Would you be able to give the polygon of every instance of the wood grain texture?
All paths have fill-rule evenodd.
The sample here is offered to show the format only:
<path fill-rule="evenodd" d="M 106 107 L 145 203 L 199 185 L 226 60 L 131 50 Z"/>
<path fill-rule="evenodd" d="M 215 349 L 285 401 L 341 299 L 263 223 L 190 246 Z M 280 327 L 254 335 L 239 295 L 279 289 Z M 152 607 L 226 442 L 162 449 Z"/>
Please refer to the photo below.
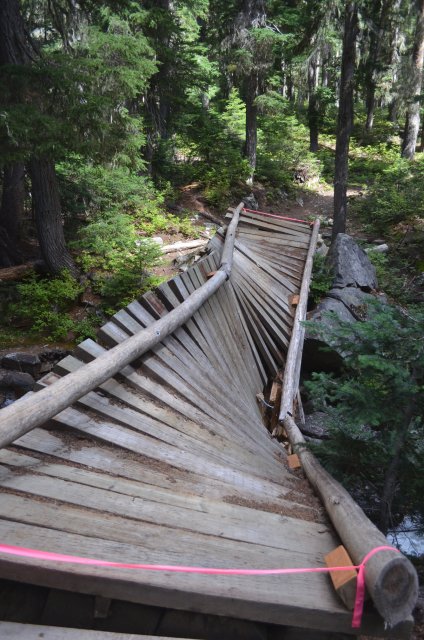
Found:
<path fill-rule="evenodd" d="M 100 329 L 98 341 L 86 340 L 38 383 L 39 390 L 24 401 L 39 415 L 31 424 L 40 425 L 28 431 L 28 425 L 7 435 L 5 442 L 20 434 L 14 445 L 0 450 L 0 539 L 17 545 L 94 558 L 132 562 L 246 568 L 323 567 L 325 555 L 339 544 L 339 538 L 300 470 L 290 470 L 285 450 L 265 429 L 257 396 L 286 363 L 295 317 L 291 296 L 299 295 L 314 236 L 310 227 L 241 211 L 237 234 L 232 213 L 225 246 L 221 232 L 209 243 L 209 253 L 191 268 L 120 310 Z M 350 632 L 351 614 L 337 597 L 328 575 L 296 575 L 283 577 L 213 576 L 143 572 L 31 560 L 0 556 L 0 577 L 149 605 L 332 631 Z M 54 413 L 43 405 L 53 392 L 58 396 L 88 369 L 106 367 L 93 383 L 82 387 Z M 384 631 L 381 619 L 367 612 L 363 627 L 380 635 Z M 126 355 L 110 370 L 108 362 L 123 348 Z M 177 311 L 188 306 L 189 310 L 179 322 L 172 321 Z M 147 334 L 153 337 L 147 348 L 141 347 Z"/>

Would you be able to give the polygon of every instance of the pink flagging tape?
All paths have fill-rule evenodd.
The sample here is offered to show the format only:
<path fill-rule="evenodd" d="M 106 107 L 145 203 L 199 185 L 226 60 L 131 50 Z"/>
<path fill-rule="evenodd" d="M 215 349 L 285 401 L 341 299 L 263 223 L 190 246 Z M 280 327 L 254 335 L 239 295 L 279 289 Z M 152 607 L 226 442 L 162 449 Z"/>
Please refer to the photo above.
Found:
<path fill-rule="evenodd" d="M 146 564 L 114 562 L 44 551 L 4 544 L 0 544 L 0 553 L 15 556 L 33 559 L 76 564 L 82 565 L 163 572 L 186 573 L 212 575 L 231 575 L 250 576 L 283 575 L 313 573 L 327 573 L 335 571 L 358 570 L 356 596 L 352 622 L 352 628 L 359 628 L 361 624 L 365 595 L 365 565 L 372 556 L 378 552 L 385 550 L 399 551 L 391 546 L 381 546 L 373 549 L 366 555 L 360 565 L 331 567 L 305 568 L 248 569 L 233 569 L 186 566 Z"/>
<path fill-rule="evenodd" d="M 254 210 L 246 209 L 248 208 L 243 208 L 243 211 L 260 215 L 268 217 L 275 218 L 283 220 L 291 221 L 299 223 L 308 225 L 309 226 L 313 224 L 313 222 L 309 222 L 304 220 L 291 217 L 284 216 L 279 214 L 274 214 L 266 212 Z"/>

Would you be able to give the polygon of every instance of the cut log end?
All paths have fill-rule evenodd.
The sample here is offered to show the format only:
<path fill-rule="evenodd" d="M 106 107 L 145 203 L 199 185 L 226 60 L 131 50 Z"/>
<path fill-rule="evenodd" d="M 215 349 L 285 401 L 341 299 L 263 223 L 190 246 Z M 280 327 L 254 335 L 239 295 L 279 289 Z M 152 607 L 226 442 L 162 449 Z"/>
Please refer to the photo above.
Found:
<path fill-rule="evenodd" d="M 383 566 L 376 581 L 373 600 L 377 609 L 389 627 L 392 628 L 409 617 L 416 604 L 418 597 L 418 580 L 416 571 L 410 561 L 404 557 L 400 556 L 392 559 Z M 373 559 L 369 559 L 371 563 Z"/>

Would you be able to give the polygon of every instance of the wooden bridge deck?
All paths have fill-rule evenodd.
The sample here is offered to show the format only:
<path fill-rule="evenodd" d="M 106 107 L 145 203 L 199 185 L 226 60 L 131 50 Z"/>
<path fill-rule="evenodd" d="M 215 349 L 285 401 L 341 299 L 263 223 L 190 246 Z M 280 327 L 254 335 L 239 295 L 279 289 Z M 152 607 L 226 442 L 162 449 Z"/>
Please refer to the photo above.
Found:
<path fill-rule="evenodd" d="M 238 228 L 232 277 L 179 330 L 42 427 L 34 429 L 0 452 L 0 539 L 8 544 L 118 562 L 234 568 L 321 567 L 325 555 L 340 542 L 302 473 L 288 469 L 284 448 L 265 431 L 256 397 L 270 377 L 283 365 L 294 319 L 290 297 L 299 291 L 312 231 L 307 225 L 244 213 Z M 174 574 L 68 564 L 1 556 L 0 574 L 3 578 L 152 605 L 325 630 L 351 632 L 351 614 L 338 599 L 326 574 L 251 577 Z M 121 310 L 100 330 L 99 343 L 86 340 L 39 383 L 47 386 L 178 306 L 218 268 L 222 241 L 218 235 L 211 244 L 211 253 L 191 269 Z M 366 614 L 364 622 L 381 631 L 382 625 Z"/>

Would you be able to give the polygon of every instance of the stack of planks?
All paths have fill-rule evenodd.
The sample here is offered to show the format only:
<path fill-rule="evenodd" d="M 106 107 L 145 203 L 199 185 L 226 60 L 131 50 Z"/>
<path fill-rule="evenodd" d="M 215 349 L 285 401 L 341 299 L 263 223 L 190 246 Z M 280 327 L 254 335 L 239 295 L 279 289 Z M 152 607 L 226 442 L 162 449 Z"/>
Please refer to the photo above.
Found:
<path fill-rule="evenodd" d="M 283 364 L 293 322 L 292 295 L 298 293 L 311 235 L 309 226 L 243 212 L 238 229 L 232 276 L 181 328 L 40 428 L 35 428 L 0 453 L 0 541 L 14 545 L 118 562 L 233 568 L 322 567 L 325 555 L 337 545 L 339 540 L 300 472 L 289 470 L 283 448 L 265 431 L 256 398 L 269 378 Z M 351 632 L 351 614 L 338 599 L 326 574 L 257 577 L 188 575 L 69 564 L 1 555 L 0 577 L 78 592 L 165 607 L 317 629 Z M 128 305 L 101 328 L 98 343 L 88 339 L 39 383 L 46 387 L 173 310 L 204 283 L 219 266 L 222 242 L 217 235 L 209 255 L 186 272 Z M 364 618 L 364 629 L 380 632 L 383 624 L 375 615 Z"/>

